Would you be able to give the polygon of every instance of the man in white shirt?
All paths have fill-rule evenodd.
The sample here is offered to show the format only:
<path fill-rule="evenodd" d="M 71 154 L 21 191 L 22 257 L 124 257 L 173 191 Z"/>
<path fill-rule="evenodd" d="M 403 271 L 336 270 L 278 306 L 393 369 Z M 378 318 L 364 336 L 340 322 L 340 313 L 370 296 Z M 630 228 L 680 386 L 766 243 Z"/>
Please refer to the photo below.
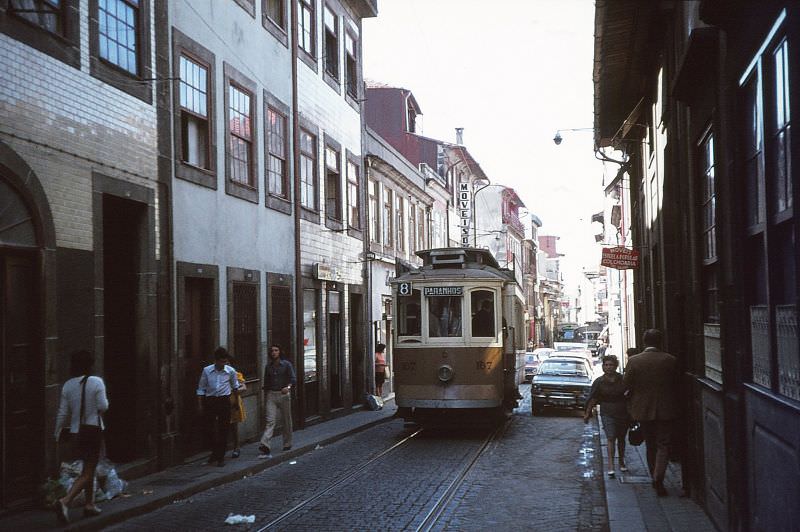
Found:
<path fill-rule="evenodd" d="M 200 376 L 197 393 L 200 408 L 206 418 L 208 434 L 211 447 L 211 454 L 207 463 L 223 466 L 229 428 L 231 407 L 238 408 L 238 390 L 239 386 L 235 370 L 227 364 L 229 356 L 227 350 L 222 347 L 218 347 L 214 354 L 215 363 L 204 368 Z"/>

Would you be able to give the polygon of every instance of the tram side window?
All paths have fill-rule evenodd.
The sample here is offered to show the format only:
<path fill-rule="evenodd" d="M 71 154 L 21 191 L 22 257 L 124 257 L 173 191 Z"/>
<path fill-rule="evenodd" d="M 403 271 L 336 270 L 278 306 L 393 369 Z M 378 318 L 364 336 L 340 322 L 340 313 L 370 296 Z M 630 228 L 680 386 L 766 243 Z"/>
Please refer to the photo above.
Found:
<path fill-rule="evenodd" d="M 429 331 L 429 337 L 458 337 L 462 335 L 462 296 L 438 296 L 438 297 L 428 297 Z"/>
<path fill-rule="evenodd" d="M 421 336 L 421 295 L 420 290 L 412 290 L 412 294 L 408 296 L 398 296 L 398 326 L 398 336 Z"/>
<path fill-rule="evenodd" d="M 494 296 L 493 292 L 485 290 L 476 290 L 471 293 L 472 337 L 496 337 L 494 302 Z"/>

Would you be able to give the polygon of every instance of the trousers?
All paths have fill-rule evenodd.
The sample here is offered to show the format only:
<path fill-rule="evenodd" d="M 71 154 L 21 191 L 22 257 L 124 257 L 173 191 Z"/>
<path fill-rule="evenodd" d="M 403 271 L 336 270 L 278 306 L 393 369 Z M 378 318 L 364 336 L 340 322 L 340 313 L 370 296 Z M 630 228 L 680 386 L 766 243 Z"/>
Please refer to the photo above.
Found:
<path fill-rule="evenodd" d="M 290 447 L 292 444 L 292 427 L 291 404 L 291 394 L 284 394 L 279 391 L 267 391 L 266 402 L 266 427 L 259 442 L 266 447 L 270 447 L 270 441 L 274 433 L 275 428 L 279 420 L 282 427 L 283 447 Z"/>
<path fill-rule="evenodd" d="M 666 469 L 668 464 L 674 421 L 672 420 L 652 420 L 640 422 L 643 430 L 646 448 L 647 461 L 649 470 L 654 481 L 658 483 L 663 483 Z"/>
<path fill-rule="evenodd" d="M 204 408 L 207 425 L 208 435 L 211 451 L 210 460 L 215 461 L 223 460 L 227 444 L 227 438 L 229 431 L 231 404 L 230 396 L 221 396 L 219 397 L 205 397 L 204 402 Z"/>

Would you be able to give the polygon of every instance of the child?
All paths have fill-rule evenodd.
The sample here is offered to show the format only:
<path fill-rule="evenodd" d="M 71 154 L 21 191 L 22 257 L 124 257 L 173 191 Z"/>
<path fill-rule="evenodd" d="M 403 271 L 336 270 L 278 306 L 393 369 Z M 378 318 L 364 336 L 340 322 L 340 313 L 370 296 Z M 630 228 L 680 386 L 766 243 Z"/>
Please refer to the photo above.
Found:
<path fill-rule="evenodd" d="M 240 455 L 240 442 L 238 425 L 246 419 L 246 414 L 241 395 L 246 389 L 245 379 L 243 375 L 240 371 L 236 370 L 236 377 L 239 383 L 239 393 L 236 399 L 238 403 L 238 409 L 232 403 L 231 408 L 230 425 L 233 438 L 233 451 L 231 457 L 237 459 Z M 229 363 L 232 367 L 235 363 L 235 360 L 231 355 Z"/>

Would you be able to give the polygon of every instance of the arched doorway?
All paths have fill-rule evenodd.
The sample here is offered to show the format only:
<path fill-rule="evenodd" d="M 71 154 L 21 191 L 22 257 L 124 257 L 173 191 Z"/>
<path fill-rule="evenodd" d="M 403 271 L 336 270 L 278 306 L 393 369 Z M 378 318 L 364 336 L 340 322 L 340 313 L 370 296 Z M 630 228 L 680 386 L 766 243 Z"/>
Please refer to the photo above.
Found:
<path fill-rule="evenodd" d="M 0 487 L 0 508 L 7 508 L 32 497 L 43 469 L 44 451 L 44 358 L 41 301 L 41 270 L 42 245 L 36 216 L 22 190 L 13 184 L 11 177 L 0 165 L 0 399 L 0 463 L 2 483 Z"/>

